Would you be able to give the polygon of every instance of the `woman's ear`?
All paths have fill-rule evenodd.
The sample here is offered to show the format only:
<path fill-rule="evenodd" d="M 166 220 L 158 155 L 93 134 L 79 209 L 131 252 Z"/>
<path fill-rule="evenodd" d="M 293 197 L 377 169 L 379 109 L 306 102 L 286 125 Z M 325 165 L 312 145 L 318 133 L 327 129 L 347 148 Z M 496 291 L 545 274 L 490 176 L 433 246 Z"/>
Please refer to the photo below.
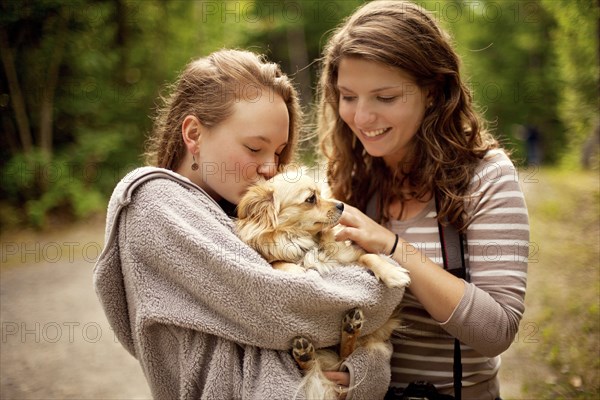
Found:
<path fill-rule="evenodd" d="M 204 129 L 198 118 L 192 115 L 187 115 L 184 119 L 182 126 L 182 132 L 181 132 L 183 140 L 188 150 L 192 154 L 197 154 L 198 150 L 199 140 Z"/>

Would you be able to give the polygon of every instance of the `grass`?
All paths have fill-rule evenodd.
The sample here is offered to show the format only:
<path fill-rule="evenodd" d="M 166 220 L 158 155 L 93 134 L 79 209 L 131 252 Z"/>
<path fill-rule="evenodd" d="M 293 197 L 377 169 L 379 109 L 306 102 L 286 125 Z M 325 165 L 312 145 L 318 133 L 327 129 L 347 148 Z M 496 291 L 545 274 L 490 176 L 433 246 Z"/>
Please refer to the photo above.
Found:
<path fill-rule="evenodd" d="M 536 171 L 535 178 L 523 183 L 528 205 L 531 225 L 531 248 L 526 305 L 527 309 L 521 328 L 532 327 L 531 341 L 521 341 L 513 345 L 512 351 L 530 356 L 525 362 L 510 367 L 522 370 L 522 392 L 527 399 L 600 399 L 600 311 L 599 307 L 600 283 L 600 197 L 598 172 L 571 172 L 548 169 Z"/>

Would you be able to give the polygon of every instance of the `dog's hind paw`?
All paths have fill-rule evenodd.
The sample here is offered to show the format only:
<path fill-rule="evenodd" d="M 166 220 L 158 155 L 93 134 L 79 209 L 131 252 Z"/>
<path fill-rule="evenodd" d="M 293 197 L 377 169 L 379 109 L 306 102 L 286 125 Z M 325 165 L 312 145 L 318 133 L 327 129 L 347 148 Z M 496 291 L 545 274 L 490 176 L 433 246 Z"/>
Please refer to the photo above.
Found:
<path fill-rule="evenodd" d="M 355 349 L 358 336 L 360 335 L 364 320 L 364 315 L 361 309 L 356 308 L 349 311 L 342 320 L 342 327 L 340 347 L 340 357 L 343 359 L 347 358 Z"/>
<path fill-rule="evenodd" d="M 364 316 L 362 310 L 356 308 L 349 311 L 344 317 L 342 321 L 342 328 L 343 332 L 345 332 L 350 335 L 359 334 L 362 327 L 364 320 Z"/>
<path fill-rule="evenodd" d="M 303 337 L 300 336 L 293 339 L 292 346 L 292 354 L 301 369 L 307 369 L 309 365 L 307 364 L 315 359 L 315 349 L 311 341 Z"/>

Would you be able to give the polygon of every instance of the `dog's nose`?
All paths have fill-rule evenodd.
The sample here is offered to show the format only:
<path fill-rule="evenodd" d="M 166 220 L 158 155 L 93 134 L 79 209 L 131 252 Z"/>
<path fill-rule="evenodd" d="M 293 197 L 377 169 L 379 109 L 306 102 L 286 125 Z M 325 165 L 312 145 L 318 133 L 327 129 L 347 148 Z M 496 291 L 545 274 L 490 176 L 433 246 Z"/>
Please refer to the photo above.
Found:
<path fill-rule="evenodd" d="M 337 204 L 336 207 L 338 210 L 343 211 L 344 209 L 344 203 L 341 203 L 341 202 Z"/>

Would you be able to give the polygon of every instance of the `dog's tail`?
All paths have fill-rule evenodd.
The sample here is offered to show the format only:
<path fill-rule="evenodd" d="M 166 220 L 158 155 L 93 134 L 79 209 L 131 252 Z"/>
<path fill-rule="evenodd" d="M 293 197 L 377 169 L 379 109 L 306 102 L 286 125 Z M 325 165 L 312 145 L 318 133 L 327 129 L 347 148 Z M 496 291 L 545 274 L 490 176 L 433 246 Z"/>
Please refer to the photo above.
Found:
<path fill-rule="evenodd" d="M 299 393 L 304 393 L 304 398 L 308 400 L 334 400 L 338 399 L 340 393 L 336 384 L 324 376 L 324 371 L 336 371 L 341 363 L 337 354 L 332 351 L 326 350 L 318 350 L 315 360 L 309 370 L 305 371 L 305 374 L 293 398 L 297 400 Z"/>

